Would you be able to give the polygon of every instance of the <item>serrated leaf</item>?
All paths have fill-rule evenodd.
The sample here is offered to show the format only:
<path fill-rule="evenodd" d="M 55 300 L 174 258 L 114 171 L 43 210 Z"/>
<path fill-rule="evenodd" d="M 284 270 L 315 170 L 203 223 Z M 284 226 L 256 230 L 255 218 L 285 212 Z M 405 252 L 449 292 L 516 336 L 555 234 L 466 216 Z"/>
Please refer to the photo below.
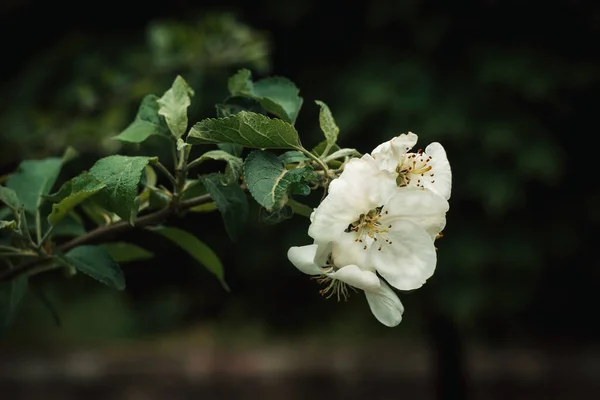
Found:
<path fill-rule="evenodd" d="M 278 156 L 279 160 L 285 165 L 293 163 L 296 163 L 309 160 L 309 158 L 303 153 L 299 151 L 293 150 L 292 151 L 288 151 Z"/>
<path fill-rule="evenodd" d="M 164 95 L 158 100 L 159 108 L 158 113 L 165 117 L 166 122 L 172 134 L 177 138 L 181 138 L 184 134 L 188 125 L 187 109 L 191 103 L 191 98 L 195 92 L 190 88 L 185 80 L 181 76 L 177 76 L 170 89 L 166 91 Z"/>
<path fill-rule="evenodd" d="M 73 248 L 62 257 L 70 266 L 100 282 L 118 290 L 123 290 L 125 287 L 125 279 L 122 271 L 120 267 L 115 261 L 107 250 L 99 246 L 85 245 Z"/>
<path fill-rule="evenodd" d="M 293 126 L 286 122 L 278 119 L 272 119 L 263 115 L 245 111 L 243 111 L 235 115 L 225 118 L 215 119 L 209 118 L 196 123 L 191 129 L 187 139 L 189 143 L 196 144 L 236 143 L 251 148 L 268 148 L 297 149 L 301 147 L 297 131 Z"/>
<path fill-rule="evenodd" d="M 49 192 L 56 180 L 61 170 L 62 162 L 62 158 L 48 158 L 43 160 L 29 160 L 21 162 L 17 172 L 13 174 L 6 184 L 6 186 L 14 191 L 23 205 L 26 211 L 35 214 L 38 208 L 43 202 L 43 196 Z"/>
<path fill-rule="evenodd" d="M 114 155 L 98 160 L 88 173 L 107 185 L 99 191 L 95 197 L 107 210 L 115 213 L 124 220 L 132 224 L 137 214 L 136 200 L 137 192 L 137 187 L 140 182 L 142 172 L 148 163 L 152 160 L 157 158 L 139 156 L 133 157 L 118 155 Z"/>
<path fill-rule="evenodd" d="M 0 333 L 4 332 L 12 322 L 16 314 L 18 308 L 28 289 L 28 275 L 22 274 L 8 282 L 0 283 Z"/>
<path fill-rule="evenodd" d="M 307 184 L 307 180 L 314 175 L 312 167 L 305 167 L 288 170 L 285 167 L 275 154 L 269 152 L 258 150 L 249 154 L 244 163 L 244 178 L 249 191 L 255 200 L 269 211 L 279 210 L 287 201 L 289 192 L 301 194 L 307 194 L 311 191 Z"/>
<path fill-rule="evenodd" d="M 234 242 L 239 238 L 245 226 L 248 216 L 249 207 L 246 195 L 237 183 L 225 186 L 220 183 L 217 175 L 212 174 L 210 175 L 201 177 L 202 183 L 216 204 L 221 214 L 227 232 L 231 240 Z"/>
<path fill-rule="evenodd" d="M 17 225 L 16 221 L 12 220 L 10 221 L 0 220 L 0 230 L 4 229 L 8 229 L 13 230 L 17 227 Z"/>
<path fill-rule="evenodd" d="M 316 100 L 315 103 L 320 106 L 319 121 L 320 127 L 323 132 L 329 147 L 332 147 L 336 143 L 339 132 L 339 128 L 336 123 L 328 106 L 322 101 Z"/>
<path fill-rule="evenodd" d="M 227 162 L 228 167 L 226 170 L 226 178 L 224 183 L 227 184 L 238 181 L 242 173 L 243 161 L 241 158 L 232 155 L 222 150 L 213 150 L 205 153 L 193 162 L 199 164 L 206 160 L 218 160 Z"/>
<path fill-rule="evenodd" d="M 229 289 L 224 279 L 224 271 L 222 263 L 214 251 L 203 242 L 190 233 L 181 229 L 169 227 L 162 227 L 157 229 L 153 229 L 153 231 L 163 236 L 178 246 L 190 255 L 216 277 L 227 291 Z"/>
<path fill-rule="evenodd" d="M 20 208 L 21 204 L 15 191 L 9 188 L 0 185 L 0 201 L 9 207 L 12 211 L 16 211 Z"/>
<path fill-rule="evenodd" d="M 230 92 L 232 96 L 244 96 L 258 101 L 264 109 L 289 123 L 294 124 L 296 120 L 303 101 L 299 94 L 299 89 L 289 79 L 281 77 L 269 77 L 252 83 L 250 70 L 242 69 L 229 79 L 228 86 Z"/>
<path fill-rule="evenodd" d="M 163 117 L 158 113 L 159 109 L 158 98 L 156 95 L 150 94 L 143 98 L 134 121 L 123 131 L 118 135 L 113 138 L 125 142 L 140 143 L 144 141 L 152 135 L 167 134 L 169 130 Z"/>
<path fill-rule="evenodd" d="M 117 263 L 121 263 L 152 258 L 154 255 L 153 253 L 139 246 L 130 243 L 122 242 L 105 243 L 102 246 L 111 256 Z"/>
<path fill-rule="evenodd" d="M 58 224 L 73 208 L 89 197 L 95 194 L 107 186 L 90 173 L 85 172 L 80 175 L 68 181 L 61 187 L 57 193 L 45 197 L 54 203 L 51 212 L 48 216 L 48 222 L 54 226 Z"/>

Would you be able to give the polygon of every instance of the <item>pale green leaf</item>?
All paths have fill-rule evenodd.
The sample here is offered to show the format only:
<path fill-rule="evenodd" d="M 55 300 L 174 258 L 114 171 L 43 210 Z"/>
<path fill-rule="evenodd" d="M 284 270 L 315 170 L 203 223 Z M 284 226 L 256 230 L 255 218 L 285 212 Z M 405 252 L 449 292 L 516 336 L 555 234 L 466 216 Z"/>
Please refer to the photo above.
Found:
<path fill-rule="evenodd" d="M 247 95 L 252 94 L 252 90 L 253 86 L 251 72 L 246 69 L 240 69 L 235 75 L 231 76 L 228 80 L 228 90 L 232 96 Z"/>
<path fill-rule="evenodd" d="M 344 148 L 336 151 L 324 158 L 324 161 L 327 162 L 332 161 L 336 159 L 348 157 L 359 157 L 362 155 L 355 149 Z"/>
<path fill-rule="evenodd" d="M 80 175 L 68 181 L 61 187 L 57 193 L 45 197 L 54 203 L 51 212 L 48 216 L 48 222 L 54 226 L 60 221 L 76 206 L 89 197 L 95 194 L 107 186 L 105 184 L 89 173 L 85 172 Z"/>
<path fill-rule="evenodd" d="M 158 113 L 165 117 L 166 122 L 172 134 L 177 138 L 181 138 L 184 134 L 188 125 L 187 109 L 191 103 L 191 98 L 195 92 L 190 88 L 186 82 L 181 76 L 177 76 L 172 85 L 158 101 L 160 107 Z"/>
<path fill-rule="evenodd" d="M 195 260 L 206 268 L 210 272 L 216 276 L 226 290 L 230 290 L 229 289 L 224 279 L 224 271 L 223 266 L 220 260 L 213 250 L 189 232 L 181 229 L 169 227 L 162 227 L 157 229 L 153 229 L 153 231 L 168 239 L 192 256 Z"/>
<path fill-rule="evenodd" d="M 115 261 L 107 250 L 100 246 L 85 245 L 74 248 L 65 254 L 63 258 L 70 266 L 100 282 L 118 290 L 123 290 L 125 287 L 125 279 L 122 271 L 120 267 Z"/>
<path fill-rule="evenodd" d="M 14 319 L 16 312 L 28 289 L 28 277 L 26 274 L 22 274 L 11 280 L 11 281 L 0 283 L 0 333 L 5 332 L 8 327 Z"/>
<path fill-rule="evenodd" d="M 43 160 L 29 160 L 21 162 L 17 172 L 13 174 L 6 184 L 7 187 L 15 191 L 26 211 L 35 214 L 38 208 L 43 202 L 43 196 L 49 193 L 60 172 L 62 163 L 62 158 L 48 158 Z"/>
<path fill-rule="evenodd" d="M 214 119 L 210 118 L 200 121 L 192 127 L 188 136 L 188 142 L 194 144 L 203 144 L 234 143 L 253 148 L 276 148 L 299 149 L 300 145 L 298 134 L 294 127 L 287 122 L 277 119 L 272 119 L 263 115 L 250 112 L 244 111 L 226 118 Z"/>
<path fill-rule="evenodd" d="M 327 142 L 328 146 L 331 147 L 336 143 L 339 132 L 339 129 L 336 123 L 328 106 L 322 101 L 316 100 L 316 104 L 320 106 L 319 121 L 321 129 L 323 132 Z"/>
<path fill-rule="evenodd" d="M 9 188 L 0 185 L 0 201 L 7 205 L 11 210 L 16 211 L 20 208 L 21 204 L 15 191 Z"/>
<path fill-rule="evenodd" d="M 140 182 L 142 172 L 148 163 L 155 158 L 138 156 L 133 157 L 118 155 L 114 155 L 98 160 L 88 173 L 107 185 L 99 191 L 95 197 L 106 209 L 117 214 L 120 218 L 132 224 L 138 212 L 136 205 L 137 187 Z"/>
<path fill-rule="evenodd" d="M 226 178 L 224 183 L 226 184 L 238 181 L 242 171 L 243 164 L 243 160 L 240 158 L 232 155 L 222 150 L 213 150 L 205 153 L 197 159 L 191 162 L 198 165 L 204 161 L 209 160 L 218 160 L 227 162 L 228 167 L 226 170 Z"/>
<path fill-rule="evenodd" d="M 17 226 L 17 225 L 16 221 L 12 220 L 10 221 L 0 220 L 0 230 L 5 229 L 14 230 Z"/>
<path fill-rule="evenodd" d="M 279 160 L 285 165 L 293 163 L 296 163 L 309 160 L 309 158 L 303 153 L 299 151 L 293 150 L 292 151 L 288 151 L 278 156 Z"/>
<path fill-rule="evenodd" d="M 314 177 L 314 173 L 311 167 L 294 168 L 288 171 L 281 161 L 272 153 L 258 150 L 249 154 L 244 163 L 244 178 L 249 191 L 255 200 L 269 211 L 277 210 L 284 206 L 288 199 L 289 193 L 307 194 L 311 191 L 308 185 L 308 181 Z"/>
<path fill-rule="evenodd" d="M 144 141 L 152 135 L 167 134 L 169 130 L 164 119 L 159 113 L 158 97 L 152 94 L 144 97 L 140 105 L 135 119 L 125 130 L 114 138 L 125 142 L 139 143 Z"/>
<path fill-rule="evenodd" d="M 231 240 L 235 242 L 241 235 L 245 226 L 248 217 L 249 207 L 246 195 L 237 183 L 225 186 L 220 182 L 218 176 L 212 174 L 210 175 L 201 177 L 203 185 L 211 196 L 220 212 L 227 232 Z"/>
<path fill-rule="evenodd" d="M 154 257 L 153 253 L 139 246 L 130 243 L 122 242 L 105 243 L 102 246 L 111 256 L 117 263 L 120 263 L 148 259 Z"/>

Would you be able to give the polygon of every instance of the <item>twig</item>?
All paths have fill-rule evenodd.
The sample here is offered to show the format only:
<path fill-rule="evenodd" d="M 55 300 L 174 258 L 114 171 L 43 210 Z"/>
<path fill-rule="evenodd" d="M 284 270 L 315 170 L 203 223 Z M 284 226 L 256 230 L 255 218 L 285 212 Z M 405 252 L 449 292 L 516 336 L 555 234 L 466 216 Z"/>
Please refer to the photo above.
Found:
<path fill-rule="evenodd" d="M 194 198 L 181 201 L 178 207 L 167 207 L 146 215 L 139 217 L 135 222 L 134 226 L 125 221 L 120 221 L 116 223 L 99 227 L 56 247 L 59 252 L 65 252 L 75 247 L 86 244 L 96 243 L 108 238 L 122 233 L 134 228 L 144 227 L 158 224 L 171 215 L 211 201 L 211 197 L 208 193 Z M 42 263 L 51 259 L 51 257 L 41 257 L 24 263 L 12 269 L 7 270 L 0 273 L 0 283 L 11 280 L 22 274 L 29 272 Z"/>

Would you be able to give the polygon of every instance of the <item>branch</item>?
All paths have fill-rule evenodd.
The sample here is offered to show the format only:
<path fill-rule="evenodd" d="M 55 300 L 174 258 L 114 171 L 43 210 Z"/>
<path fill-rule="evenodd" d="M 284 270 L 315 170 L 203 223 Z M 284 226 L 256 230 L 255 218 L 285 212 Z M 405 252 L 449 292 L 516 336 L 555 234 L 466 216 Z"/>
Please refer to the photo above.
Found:
<path fill-rule="evenodd" d="M 125 221 L 120 221 L 116 223 L 99 227 L 69 241 L 57 247 L 58 252 L 65 252 L 75 247 L 86 244 L 95 243 L 124 232 L 134 228 L 139 228 L 158 224 L 169 216 L 202 204 L 208 203 L 212 198 L 208 193 L 197 197 L 182 201 L 177 208 L 173 207 L 167 207 L 140 217 L 135 222 L 134 226 Z M 0 283 L 11 280 L 22 274 L 29 272 L 44 262 L 51 260 L 51 257 L 33 259 L 18 266 L 0 273 Z"/>

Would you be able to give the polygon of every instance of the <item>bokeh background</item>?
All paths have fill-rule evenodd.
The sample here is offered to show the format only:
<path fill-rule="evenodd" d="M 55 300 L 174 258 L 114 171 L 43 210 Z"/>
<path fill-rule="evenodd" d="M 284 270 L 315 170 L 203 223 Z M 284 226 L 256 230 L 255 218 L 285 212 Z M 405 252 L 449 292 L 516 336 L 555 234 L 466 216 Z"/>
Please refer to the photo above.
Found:
<path fill-rule="evenodd" d="M 361 293 L 342 303 L 320 297 L 317 284 L 296 270 L 285 257 L 288 246 L 308 243 L 306 219 L 298 216 L 272 227 L 258 222 L 257 207 L 241 241 L 230 243 L 218 214 L 190 214 L 178 223 L 209 244 L 223 260 L 230 293 L 178 249 L 136 230 L 121 238 L 154 251 L 154 259 L 123 264 L 129 289 L 115 292 L 81 276 L 67 279 L 59 273 L 35 277 L 33 285 L 44 291 L 55 315 L 36 296 L 28 295 L 11 330 L 0 341 L 0 399 L 136 399 L 241 398 L 286 399 L 322 398 L 375 399 L 593 399 L 600 389 L 600 356 L 598 314 L 600 275 L 595 239 L 600 214 L 595 142 L 600 74 L 600 5 L 590 1 L 563 0 L 541 3 L 486 0 L 457 2 L 364 0 L 349 1 L 188 1 L 131 3 L 114 1 L 73 3 L 30 0 L 4 0 L 0 6 L 0 35 L 3 39 L 0 97 L 0 174 L 10 173 L 22 159 L 58 155 L 70 144 L 83 155 L 62 173 L 64 181 L 102 156 L 121 151 L 134 154 L 160 149 L 160 143 L 121 149 L 111 138 L 131 123 L 141 98 L 147 93 L 163 94 L 178 73 L 197 91 L 190 112 L 191 123 L 216 114 L 213 106 L 227 95 L 226 78 L 242 67 L 251 69 L 256 77 L 280 75 L 295 81 L 305 101 L 296 125 L 306 146 L 320 142 L 316 98 L 329 104 L 341 130 L 340 144 L 366 153 L 379 143 L 409 130 L 419 134 L 421 147 L 438 140 L 445 146 L 453 169 L 453 191 L 445 236 L 438 243 L 438 268 L 433 278 L 420 290 L 400 295 L 406 309 L 402 324 L 391 330 L 374 320 Z"/>

